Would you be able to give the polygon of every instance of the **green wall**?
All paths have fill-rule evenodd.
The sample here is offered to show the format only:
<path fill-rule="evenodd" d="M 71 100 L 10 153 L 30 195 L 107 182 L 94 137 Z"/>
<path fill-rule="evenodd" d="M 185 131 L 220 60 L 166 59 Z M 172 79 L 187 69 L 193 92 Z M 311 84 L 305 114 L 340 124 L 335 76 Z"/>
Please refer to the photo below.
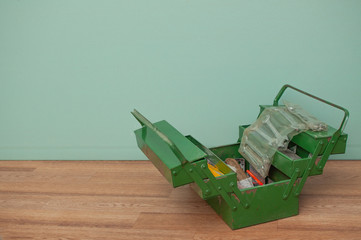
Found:
<path fill-rule="evenodd" d="M 346 131 L 350 135 L 346 155 L 333 157 L 340 159 L 361 159 L 361 96 L 361 1 L 278 1 L 147 0 L 90 1 L 86 0 L 56 1 L 24 1 L 0 0 L 0 159 L 146 159 L 136 145 L 133 131 L 140 126 L 130 113 L 133 108 L 137 109 L 152 121 L 167 120 L 184 134 L 190 134 L 207 146 L 215 146 L 234 142 L 237 138 L 238 125 L 252 122 L 256 118 L 259 104 L 270 104 L 282 84 L 288 83 L 348 108 L 351 114 Z M 311 104 L 306 104 L 323 118 L 331 119 L 328 115 Z"/>

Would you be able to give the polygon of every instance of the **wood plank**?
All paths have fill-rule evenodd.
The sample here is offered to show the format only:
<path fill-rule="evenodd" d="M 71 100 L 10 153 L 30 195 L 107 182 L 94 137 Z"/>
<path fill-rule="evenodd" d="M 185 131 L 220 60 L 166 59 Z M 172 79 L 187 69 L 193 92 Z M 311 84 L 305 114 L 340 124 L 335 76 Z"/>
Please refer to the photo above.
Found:
<path fill-rule="evenodd" d="M 168 183 L 166 186 L 165 184 L 133 184 L 133 185 L 126 183 L 92 183 L 92 184 L 84 182 L 63 182 L 59 183 L 47 182 L 24 182 L 6 183 L 7 182 L 0 184 L 0 194 L 25 193 L 37 195 L 62 195 L 85 196 L 132 196 L 136 197 L 143 196 L 164 197 L 168 197 L 172 190 Z"/>
<path fill-rule="evenodd" d="M 143 212 L 172 213 L 194 213 L 207 214 L 212 213 L 212 210 L 206 202 L 197 197 L 193 199 L 175 199 L 154 197 L 114 196 L 91 196 L 53 195 L 32 195 L 20 193 L 20 194 L 6 194 L 1 195 L 0 204 L 1 207 L 7 209 L 16 209 L 20 211 L 20 209 L 41 209 L 56 210 L 60 209 L 69 210 L 76 210 L 89 211 L 93 210 L 106 211 L 118 211 L 122 213 L 139 213 Z"/>
<path fill-rule="evenodd" d="M 155 229 L 182 230 L 195 230 L 200 229 L 209 231 L 224 230 L 228 230 L 229 228 L 217 214 L 213 212 L 210 212 L 206 214 L 190 213 L 177 214 L 169 213 L 156 213 L 141 213 L 134 226 L 135 229 Z"/>
<path fill-rule="evenodd" d="M 8 166 L 10 167 L 0 167 L 0 171 L 3 172 L 10 172 L 8 171 L 12 172 L 16 171 L 17 172 L 32 172 L 37 168 L 27 167 L 14 167 Z"/>
<path fill-rule="evenodd" d="M 335 231 L 303 230 L 283 230 L 277 229 L 276 231 L 272 230 L 264 231 L 256 231 L 255 226 L 252 227 L 225 232 L 218 232 L 217 234 L 203 233 L 196 233 L 193 240 L 237 240 L 241 239 L 254 240 L 262 239 L 273 240 L 318 240 L 322 239 L 329 240 L 360 240 L 360 233 L 356 232 L 339 231 Z M 249 230 L 253 228 L 253 231 Z"/>
<path fill-rule="evenodd" d="M 4 240 L 11 239 L 11 240 L 15 239 L 48 240 L 82 240 L 82 239 L 86 240 L 93 239 L 102 240 L 106 239 L 113 240 L 154 240 L 167 239 L 182 240 L 193 239 L 195 233 L 193 231 L 175 230 L 144 229 L 127 229 L 115 227 L 116 228 L 106 227 L 88 227 L 66 226 L 54 226 L 50 225 L 46 226 L 27 224 L 23 225 L 15 224 L 5 224 L 1 234 Z"/>
<path fill-rule="evenodd" d="M 12 223 L 22 225 L 28 224 L 37 225 L 42 225 L 44 228 L 50 225 L 59 226 L 93 227 L 112 228 L 132 228 L 139 214 L 137 213 L 129 213 L 125 214 L 118 211 L 102 211 L 92 210 L 84 211 L 76 209 L 71 210 L 59 209 L 22 209 L 22 212 L 16 209 L 1 209 L 0 222 Z"/>

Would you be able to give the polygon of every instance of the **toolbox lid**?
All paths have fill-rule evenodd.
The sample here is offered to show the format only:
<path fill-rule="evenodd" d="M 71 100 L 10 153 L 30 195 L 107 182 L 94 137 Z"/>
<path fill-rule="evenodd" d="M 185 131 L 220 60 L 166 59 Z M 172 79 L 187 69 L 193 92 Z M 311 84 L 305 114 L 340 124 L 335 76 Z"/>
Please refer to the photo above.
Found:
<path fill-rule="evenodd" d="M 158 163 L 169 169 L 173 169 L 182 165 L 188 162 L 193 162 L 204 158 L 207 154 L 188 139 L 170 124 L 164 120 L 154 123 L 152 123 L 138 112 L 134 110 L 133 114 L 143 127 L 135 131 L 137 137 L 138 143 L 141 143 L 140 146 L 144 153 L 143 147 L 148 148 L 154 153 L 150 155 L 146 153 L 149 159 L 155 162 L 161 161 L 163 163 Z"/>

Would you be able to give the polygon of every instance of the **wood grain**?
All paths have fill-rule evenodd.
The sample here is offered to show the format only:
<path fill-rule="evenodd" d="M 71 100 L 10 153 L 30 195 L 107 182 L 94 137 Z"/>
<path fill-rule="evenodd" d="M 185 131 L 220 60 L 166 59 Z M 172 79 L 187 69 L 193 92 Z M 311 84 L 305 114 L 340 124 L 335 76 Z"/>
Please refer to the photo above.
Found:
<path fill-rule="evenodd" d="M 149 161 L 0 161 L 0 238 L 5 239 L 148 239 L 195 239 L 199 240 L 250 239 L 361 239 L 361 161 L 334 161 L 328 161 L 323 175 L 309 178 L 300 197 L 300 214 L 296 216 L 237 230 L 232 231 L 214 211 L 187 186 L 173 189 Z"/>

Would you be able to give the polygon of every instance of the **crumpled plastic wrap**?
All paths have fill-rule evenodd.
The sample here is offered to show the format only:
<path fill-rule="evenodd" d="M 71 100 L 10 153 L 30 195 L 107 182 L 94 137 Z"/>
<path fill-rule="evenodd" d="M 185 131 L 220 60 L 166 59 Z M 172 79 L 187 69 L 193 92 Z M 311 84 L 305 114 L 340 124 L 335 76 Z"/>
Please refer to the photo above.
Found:
<path fill-rule="evenodd" d="M 296 104 L 291 103 L 286 101 L 284 101 L 284 103 L 288 110 L 290 112 L 296 116 L 303 122 L 307 125 L 307 128 L 313 131 L 326 131 L 328 127 L 325 123 L 319 120 L 315 117 L 310 114 L 306 111 L 300 106 Z"/>
<path fill-rule="evenodd" d="M 318 131 L 327 129 L 327 125 L 311 115 L 301 108 L 300 106 L 287 102 L 285 106 L 269 107 L 264 110 L 256 121 L 245 130 L 242 137 L 239 151 L 243 157 L 247 159 L 249 162 L 261 176 L 265 178 L 268 174 L 273 158 L 273 156 L 278 149 L 287 149 L 289 141 L 296 135 L 309 129 Z"/>

